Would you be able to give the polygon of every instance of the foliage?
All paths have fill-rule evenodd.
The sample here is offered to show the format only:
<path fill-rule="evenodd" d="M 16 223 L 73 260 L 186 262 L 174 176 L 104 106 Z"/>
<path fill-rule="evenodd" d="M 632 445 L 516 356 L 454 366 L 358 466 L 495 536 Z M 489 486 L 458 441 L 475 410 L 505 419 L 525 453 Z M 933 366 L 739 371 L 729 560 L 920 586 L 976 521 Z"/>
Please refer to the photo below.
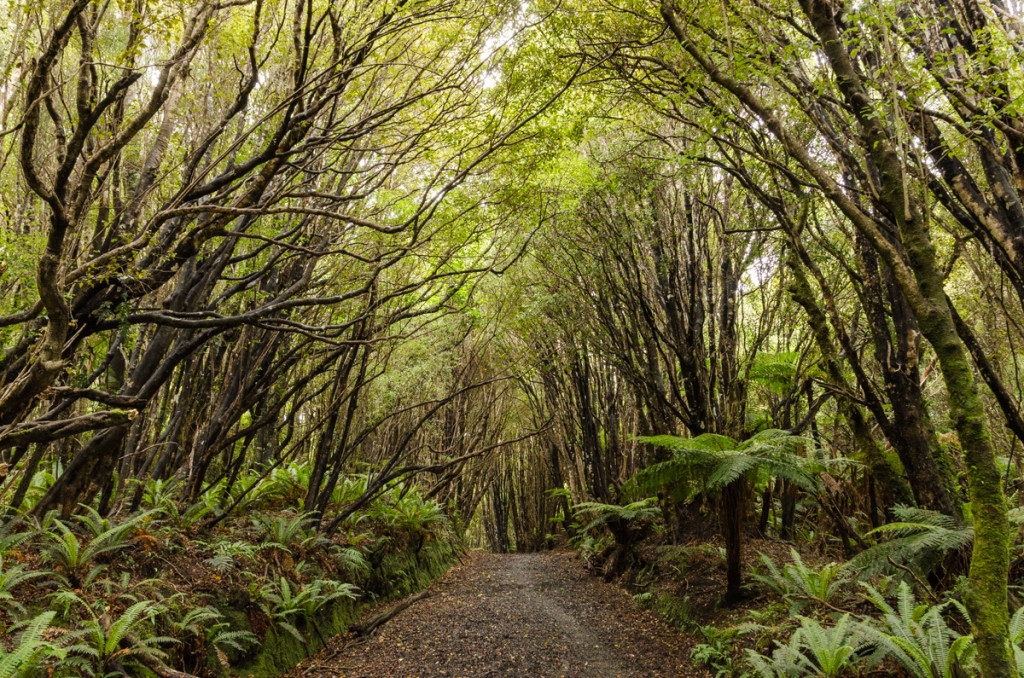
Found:
<path fill-rule="evenodd" d="M 53 659 L 64 660 L 68 650 L 57 643 L 44 640 L 44 636 L 55 616 L 55 611 L 45 611 L 24 624 L 22 629 L 13 642 L 13 648 L 9 651 L 5 648 L 4 643 L 0 643 L 0 678 L 20 678 L 31 675 L 44 661 Z"/>
<path fill-rule="evenodd" d="M 356 576 L 368 573 L 370 569 L 370 566 L 362 552 L 358 549 L 353 547 L 346 547 L 336 546 L 331 549 L 331 555 L 344 572 Z"/>
<path fill-rule="evenodd" d="M 214 570 L 222 574 L 234 567 L 244 567 L 255 563 L 259 547 L 242 540 L 225 540 L 216 542 L 211 545 L 214 555 L 203 561 Z"/>
<path fill-rule="evenodd" d="M 81 588 L 90 584 L 105 566 L 93 564 L 99 557 L 128 547 L 128 535 L 124 525 L 113 527 L 93 537 L 83 544 L 72 530 L 61 521 L 54 521 L 57 532 L 44 534 L 48 542 L 42 549 L 43 559 L 53 565 L 71 588 Z"/>
<path fill-rule="evenodd" d="M 711 626 L 702 626 L 698 628 L 705 641 L 694 645 L 689 654 L 693 662 L 714 672 L 715 678 L 731 677 L 744 678 L 750 674 L 742 670 L 732 653 L 733 647 L 732 639 L 733 633 L 721 631 Z"/>
<path fill-rule="evenodd" d="M 745 476 L 756 478 L 762 475 L 784 479 L 810 491 L 816 490 L 818 485 L 815 474 L 824 468 L 819 461 L 802 456 L 799 452 L 813 449 L 812 441 L 783 430 L 768 429 L 755 434 L 741 443 L 727 436 L 707 433 L 691 438 L 664 435 L 638 438 L 638 442 L 650 444 L 670 450 L 674 454 L 670 460 L 654 464 L 640 471 L 631 479 L 630 484 L 645 494 L 669 489 L 676 501 L 685 500 L 696 488 L 708 492 L 715 492 Z"/>
<path fill-rule="evenodd" d="M 882 573 L 902 574 L 894 570 L 893 564 L 906 565 L 926 575 L 940 563 L 948 553 L 963 551 L 972 543 L 974 536 L 973 526 L 959 523 L 952 517 L 933 511 L 900 505 L 893 508 L 893 512 L 900 520 L 877 527 L 867 534 L 882 536 L 883 540 L 858 554 L 849 562 L 849 567 L 860 570 L 859 576 L 865 580 Z"/>
<path fill-rule="evenodd" d="M 844 674 L 856 663 L 865 659 L 857 654 L 869 644 L 868 639 L 848 614 L 843 614 L 832 628 L 826 628 L 813 619 L 799 616 L 801 626 L 792 634 L 788 643 L 782 645 L 768 657 L 747 649 L 748 660 L 761 678 L 779 678 L 797 676 L 836 676 Z"/>
<path fill-rule="evenodd" d="M 249 645 L 258 644 L 258 638 L 250 631 L 232 630 L 230 625 L 224 618 L 223 614 L 211 606 L 202 606 L 189 609 L 180 618 L 172 622 L 170 626 L 176 637 L 184 639 L 185 643 L 202 647 L 214 647 L 220 650 L 228 647 L 241 652 Z"/>
<path fill-rule="evenodd" d="M 849 568 L 845 565 L 833 562 L 824 565 L 817 569 L 806 566 L 796 549 L 791 548 L 792 562 L 785 565 L 780 570 L 769 556 L 759 553 L 760 559 L 766 570 L 764 574 L 753 574 L 753 578 L 764 584 L 777 593 L 792 599 L 794 611 L 798 612 L 811 602 L 830 603 L 844 586 L 848 585 L 852 579 L 848 576 Z"/>
<path fill-rule="evenodd" d="M 859 626 L 868 637 L 877 642 L 882 652 L 894 659 L 916 678 L 952 678 L 974 670 L 973 663 L 976 650 L 972 635 L 962 635 L 950 627 L 944 617 L 944 612 L 951 607 L 960 613 L 969 625 L 970 619 L 965 608 L 956 600 L 934 605 L 917 604 L 909 584 L 900 582 L 895 607 L 889 604 L 880 592 L 870 585 L 864 584 L 868 598 L 881 614 L 880 621 L 864 621 Z"/>
<path fill-rule="evenodd" d="M 12 591 L 19 586 L 33 579 L 44 575 L 46 573 L 27 570 L 25 566 L 18 564 L 5 567 L 3 556 L 0 554 L 0 610 L 11 613 L 25 614 L 25 607 L 14 598 Z"/>
<path fill-rule="evenodd" d="M 592 514 L 597 514 L 582 530 L 587 533 L 594 528 L 610 520 L 629 522 L 636 522 L 653 519 L 661 515 L 661 511 L 657 504 L 657 497 L 651 497 L 624 505 L 607 504 L 596 502 L 584 502 L 573 505 L 573 512 L 576 517 Z"/>
<path fill-rule="evenodd" d="M 304 549 L 309 547 L 319 540 L 320 536 L 314 532 L 308 532 L 306 528 L 313 522 L 312 516 L 305 514 L 285 514 L 254 518 L 253 523 L 263 538 L 262 548 L 276 548 L 290 552 L 296 549 Z"/>
<path fill-rule="evenodd" d="M 118 617 L 111 619 L 106 610 L 96 610 L 85 600 L 78 597 L 79 607 L 89 614 L 82 622 L 78 635 L 78 642 L 68 649 L 68 662 L 74 661 L 75 666 L 89 676 L 106 676 L 119 665 L 142 667 L 143 657 L 149 657 L 160 660 L 166 655 L 159 646 L 175 642 L 174 638 L 159 636 L 139 637 L 139 625 L 145 621 L 151 627 L 155 617 L 164 612 L 165 608 L 154 601 L 144 600 L 132 604 Z"/>
<path fill-rule="evenodd" d="M 330 603 L 342 599 L 353 600 L 358 597 L 358 588 L 351 584 L 329 580 L 317 579 L 303 586 L 292 582 L 282 576 L 276 580 L 263 586 L 258 593 L 265 613 L 281 628 L 304 643 L 305 639 L 296 625 L 298 622 L 312 623 L 317 612 Z"/>

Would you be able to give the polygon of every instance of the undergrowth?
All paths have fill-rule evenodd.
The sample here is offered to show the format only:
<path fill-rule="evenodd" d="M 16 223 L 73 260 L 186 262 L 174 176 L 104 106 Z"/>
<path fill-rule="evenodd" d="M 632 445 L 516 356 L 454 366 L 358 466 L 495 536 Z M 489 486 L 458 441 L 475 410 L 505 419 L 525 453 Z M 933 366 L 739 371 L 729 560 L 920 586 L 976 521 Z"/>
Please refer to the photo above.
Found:
<path fill-rule="evenodd" d="M 140 676 L 165 675 L 171 669 L 195 676 L 222 676 L 255 662 L 281 669 L 280 658 L 257 659 L 290 638 L 306 653 L 322 645 L 354 615 L 354 604 L 407 593 L 424 582 L 409 569 L 418 567 L 437 575 L 446 565 L 456 539 L 439 504 L 424 498 L 416 485 L 394 484 L 329 534 L 322 531 L 334 512 L 366 490 L 366 475 L 342 479 L 324 521 L 299 510 L 310 470 L 291 463 L 264 475 L 254 471 L 229 487 L 224 483 L 206 488 L 196 503 L 183 503 L 174 481 L 152 480 L 140 488 L 140 507 L 132 513 L 123 507 L 102 514 L 95 506 L 81 506 L 76 516 L 64 519 L 52 513 L 37 519 L 29 517 L 35 501 L 44 493 L 54 474 L 42 470 L 18 515 L 8 516 L 0 530 L 0 677 Z M 424 544 L 446 545 L 443 549 L 423 549 Z M 231 515 L 223 515 L 224 508 L 237 503 Z M 254 663 L 244 673 L 261 671 Z"/>

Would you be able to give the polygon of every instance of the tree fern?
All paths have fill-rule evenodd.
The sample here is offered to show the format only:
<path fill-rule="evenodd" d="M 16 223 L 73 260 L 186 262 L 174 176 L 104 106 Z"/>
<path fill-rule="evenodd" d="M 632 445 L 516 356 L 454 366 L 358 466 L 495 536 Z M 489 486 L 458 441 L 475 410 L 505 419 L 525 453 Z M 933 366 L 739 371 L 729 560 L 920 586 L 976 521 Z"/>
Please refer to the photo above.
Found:
<path fill-rule="evenodd" d="M 812 450 L 811 441 L 783 430 L 770 429 L 759 432 L 741 443 L 727 436 L 709 433 L 691 438 L 660 436 L 640 438 L 640 442 L 656 445 L 673 451 L 672 458 L 642 470 L 627 483 L 628 490 L 645 494 L 668 492 L 674 501 L 679 502 L 701 492 L 721 497 L 722 525 L 727 554 L 727 600 L 736 600 L 741 596 L 744 499 L 743 483 L 763 480 L 770 476 L 784 478 L 796 485 L 814 491 L 818 486 L 817 474 L 824 468 L 822 464 L 797 453 L 800 448 Z"/>
<path fill-rule="evenodd" d="M 651 497 L 622 506 L 595 502 L 582 502 L 573 506 L 574 517 L 590 514 L 598 514 L 582 530 L 586 532 L 609 520 L 620 520 L 629 522 L 655 518 L 661 514 L 660 508 L 656 506 L 657 498 Z"/>
<path fill-rule="evenodd" d="M 800 354 L 796 352 L 781 352 L 779 353 L 758 353 L 750 366 L 748 374 L 748 381 L 761 385 L 782 396 L 791 389 L 796 375 Z"/>
<path fill-rule="evenodd" d="M 639 491 L 646 494 L 673 489 L 673 498 L 678 501 L 686 498 L 687 493 L 696 490 L 714 492 L 744 477 L 753 477 L 760 473 L 783 478 L 812 492 L 817 486 L 815 475 L 825 468 L 820 462 L 795 454 L 798 448 L 812 449 L 811 440 L 777 429 L 769 429 L 760 432 L 741 443 L 727 436 L 709 433 L 691 438 L 664 435 L 638 438 L 639 442 L 655 445 L 672 451 L 674 455 L 669 460 L 649 466 L 636 474 L 629 483 Z"/>
<path fill-rule="evenodd" d="M 925 574 L 945 557 L 948 552 L 964 550 L 973 542 L 974 532 L 972 526 L 961 524 L 951 517 L 935 511 L 905 506 L 896 506 L 893 511 L 900 521 L 883 525 L 869 532 L 868 536 L 881 536 L 885 539 L 855 556 L 849 563 L 852 568 L 860 569 L 860 578 L 867 579 L 882 573 L 894 573 L 892 564 L 906 565 Z"/>

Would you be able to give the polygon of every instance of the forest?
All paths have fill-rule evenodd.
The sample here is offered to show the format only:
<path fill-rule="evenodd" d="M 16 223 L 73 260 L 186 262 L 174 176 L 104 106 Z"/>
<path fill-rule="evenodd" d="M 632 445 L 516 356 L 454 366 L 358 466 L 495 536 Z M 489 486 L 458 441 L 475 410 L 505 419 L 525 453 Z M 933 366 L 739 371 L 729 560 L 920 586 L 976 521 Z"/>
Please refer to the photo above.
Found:
<path fill-rule="evenodd" d="M 1007 0 L 0 0 L 0 390 L 0 678 L 43 676 L 663 676 L 1008 678 L 1024 673 L 1024 1 Z M 358 644 L 418 649 L 397 664 L 340 665 Z M 522 636 L 566 632 L 568 640 L 527 650 L 494 624 L 511 604 Z M 628 654 L 600 628 L 615 619 Z M 445 658 L 427 667 L 431 642 Z M 562 664 L 539 668 L 550 649 Z"/>

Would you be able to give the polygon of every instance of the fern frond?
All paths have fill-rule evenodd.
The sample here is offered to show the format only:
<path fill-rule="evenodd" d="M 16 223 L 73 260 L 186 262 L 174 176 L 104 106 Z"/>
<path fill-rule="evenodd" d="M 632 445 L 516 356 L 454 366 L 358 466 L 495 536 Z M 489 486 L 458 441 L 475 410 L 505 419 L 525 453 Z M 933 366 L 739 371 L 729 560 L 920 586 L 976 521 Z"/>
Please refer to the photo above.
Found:
<path fill-rule="evenodd" d="M 850 566 L 859 570 L 863 580 L 891 570 L 891 562 L 909 566 L 927 574 L 928 569 L 941 562 L 946 553 L 966 549 L 973 541 L 974 535 L 973 526 L 959 524 L 951 517 L 934 511 L 897 505 L 892 511 L 901 521 L 884 525 L 874 529 L 867 535 L 880 535 L 889 538 L 858 554 L 850 562 Z"/>

